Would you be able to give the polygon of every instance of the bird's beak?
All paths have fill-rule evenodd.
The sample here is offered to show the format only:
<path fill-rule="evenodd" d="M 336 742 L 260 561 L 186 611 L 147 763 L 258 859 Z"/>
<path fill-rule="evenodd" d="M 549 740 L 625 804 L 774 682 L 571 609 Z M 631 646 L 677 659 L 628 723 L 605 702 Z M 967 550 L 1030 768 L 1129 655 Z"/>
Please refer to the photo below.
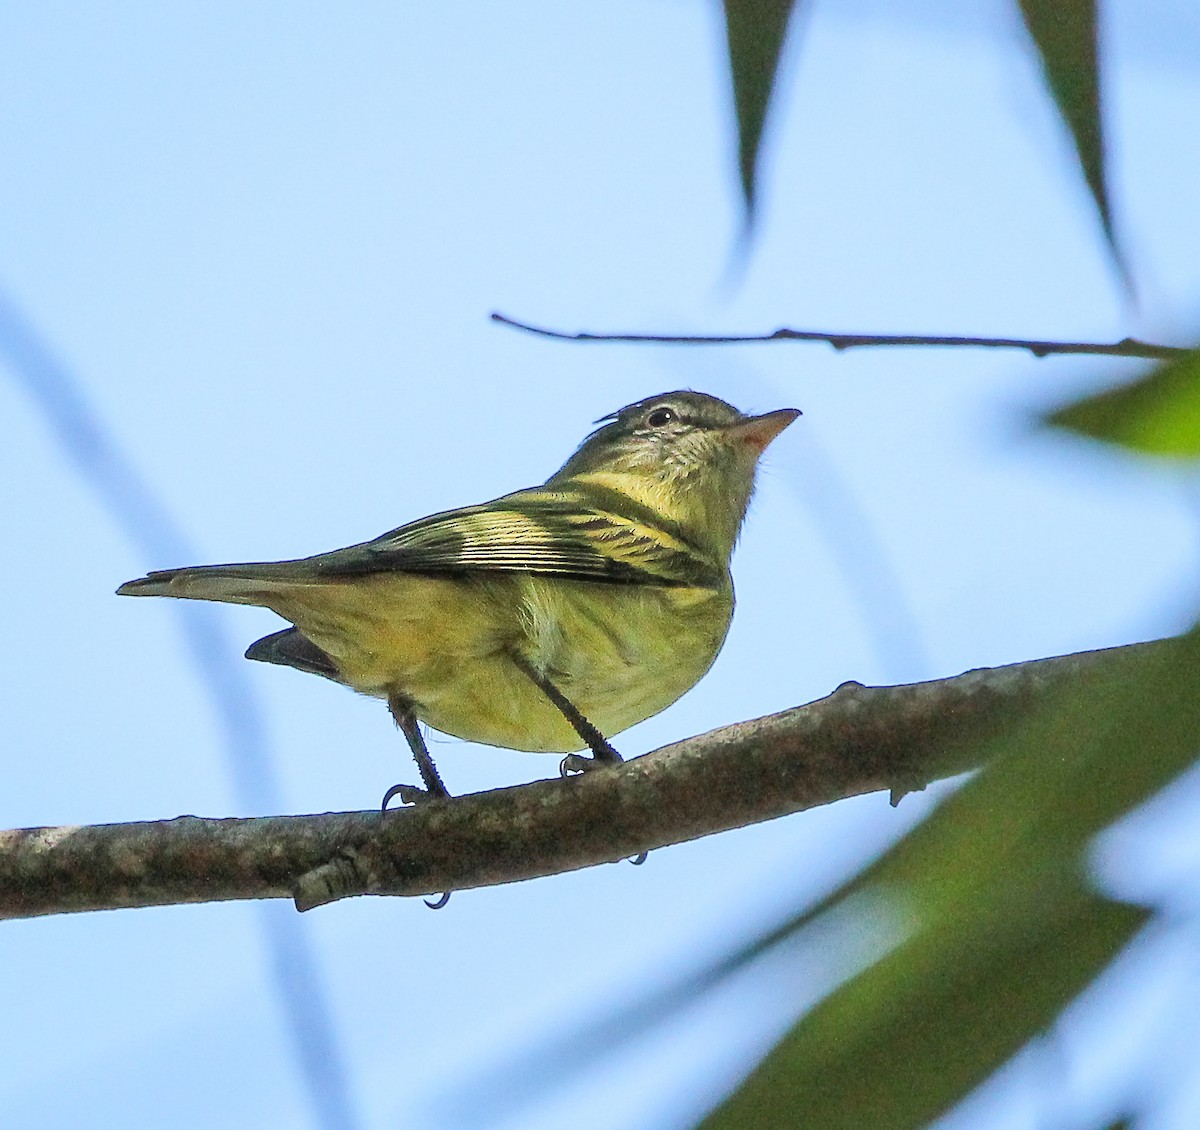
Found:
<path fill-rule="evenodd" d="M 730 435 L 760 455 L 773 440 L 802 413 L 798 409 L 785 408 L 755 416 L 749 417 L 729 427 Z"/>

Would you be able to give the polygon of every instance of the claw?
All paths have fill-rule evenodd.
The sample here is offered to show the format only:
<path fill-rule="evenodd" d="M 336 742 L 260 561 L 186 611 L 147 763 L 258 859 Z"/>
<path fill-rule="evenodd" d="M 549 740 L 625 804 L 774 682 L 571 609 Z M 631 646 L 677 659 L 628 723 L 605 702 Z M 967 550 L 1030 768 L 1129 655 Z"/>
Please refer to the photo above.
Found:
<path fill-rule="evenodd" d="M 397 784 L 389 788 L 384 795 L 381 805 L 381 811 L 387 811 L 389 803 L 398 796 L 403 804 L 417 805 L 435 799 L 440 799 L 427 790 L 419 787 L 402 784 Z"/>

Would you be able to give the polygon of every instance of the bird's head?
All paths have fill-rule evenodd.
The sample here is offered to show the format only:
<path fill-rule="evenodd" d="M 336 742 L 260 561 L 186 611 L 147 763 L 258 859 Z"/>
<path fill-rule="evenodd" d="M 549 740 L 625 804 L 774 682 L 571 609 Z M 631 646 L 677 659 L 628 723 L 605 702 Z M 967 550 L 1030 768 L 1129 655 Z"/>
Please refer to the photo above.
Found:
<path fill-rule="evenodd" d="M 691 391 L 676 391 L 649 397 L 598 420 L 601 426 L 589 436 L 547 485 L 564 485 L 569 479 L 580 486 L 616 490 L 662 517 L 695 544 L 705 546 L 727 559 L 733 548 L 752 493 L 757 462 L 769 443 L 801 414 L 791 407 L 757 415 L 746 415 L 719 398 Z"/>

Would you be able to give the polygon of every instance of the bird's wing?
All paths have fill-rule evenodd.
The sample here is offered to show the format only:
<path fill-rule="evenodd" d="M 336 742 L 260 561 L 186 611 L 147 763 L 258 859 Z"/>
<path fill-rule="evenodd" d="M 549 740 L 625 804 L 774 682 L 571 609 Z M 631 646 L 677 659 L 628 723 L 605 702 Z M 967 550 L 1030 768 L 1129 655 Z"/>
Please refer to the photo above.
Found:
<path fill-rule="evenodd" d="M 497 572 L 524 572 L 593 581 L 674 586 L 718 587 L 724 582 L 725 562 L 713 562 L 677 534 L 656 526 L 648 516 L 628 517 L 589 503 L 586 497 L 576 491 L 536 489 L 513 494 L 483 505 L 440 513 L 414 522 L 369 542 L 308 559 L 304 562 L 317 576 L 332 577 L 399 571 L 434 575 Z"/>

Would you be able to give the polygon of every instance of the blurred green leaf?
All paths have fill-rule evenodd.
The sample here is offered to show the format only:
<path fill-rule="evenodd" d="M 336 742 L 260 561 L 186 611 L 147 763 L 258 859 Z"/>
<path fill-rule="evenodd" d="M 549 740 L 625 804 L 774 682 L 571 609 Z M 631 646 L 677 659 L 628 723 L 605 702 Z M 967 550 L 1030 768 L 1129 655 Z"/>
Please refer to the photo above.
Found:
<path fill-rule="evenodd" d="M 826 1130 L 888 1130 L 921 1127 L 946 1110 L 1051 1023 L 1058 1012 L 1086 986 L 1143 924 L 1148 914 L 1075 889 L 1039 906 L 1027 929 L 1000 929 L 996 940 L 976 950 L 967 937 L 918 936 L 818 1006 L 782 1040 L 732 1097 L 702 1124 L 709 1130 L 766 1130 L 808 1125 Z M 888 1007 L 862 1012 L 861 1001 L 888 1001 Z M 956 951 L 953 962 L 945 962 L 946 948 Z"/>
<path fill-rule="evenodd" d="M 1140 380 L 1087 398 L 1054 411 L 1045 417 L 1049 424 L 1146 453 L 1158 455 L 1192 457 L 1200 456 L 1200 353 L 1199 349 L 1156 368 Z"/>
<path fill-rule="evenodd" d="M 723 0 L 738 137 L 739 169 L 748 226 L 752 225 L 756 204 L 756 173 L 764 126 L 780 58 L 795 0 Z"/>
<path fill-rule="evenodd" d="M 1143 912 L 1112 903 L 1089 891 L 1083 878 L 1085 852 L 1094 835 L 1148 798 L 1194 762 L 1200 740 L 1200 631 L 1129 662 L 1114 663 L 1063 693 L 1061 700 L 1000 741 L 996 759 L 902 842 L 839 893 L 865 889 L 893 902 L 898 916 L 915 924 L 907 940 L 804 1016 L 735 1094 L 704 1124 L 714 1130 L 795 1125 L 798 1116 L 821 1129 L 870 1125 L 875 1130 L 918 1127 L 959 1100 L 1048 1024 L 1060 1009 L 1106 966 L 1144 920 Z"/>
<path fill-rule="evenodd" d="M 1072 135 L 1078 159 L 1099 217 L 1113 259 L 1128 287 L 1130 276 L 1116 238 L 1107 186 L 1100 100 L 1096 0 L 1018 0 L 1020 10 L 1040 57 L 1048 89 Z"/>

